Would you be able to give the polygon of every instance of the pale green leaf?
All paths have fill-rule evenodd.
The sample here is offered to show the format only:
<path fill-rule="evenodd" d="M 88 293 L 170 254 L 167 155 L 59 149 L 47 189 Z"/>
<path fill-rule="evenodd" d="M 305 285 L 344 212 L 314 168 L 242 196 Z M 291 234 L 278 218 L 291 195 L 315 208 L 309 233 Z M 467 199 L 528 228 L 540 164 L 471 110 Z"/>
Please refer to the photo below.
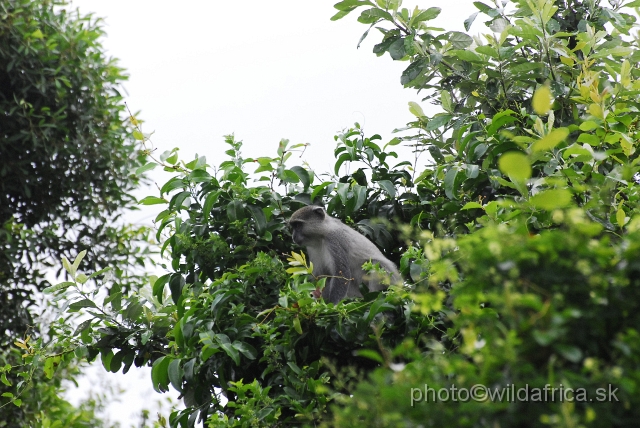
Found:
<path fill-rule="evenodd" d="M 572 204 L 572 193 L 566 189 L 549 189 L 532 196 L 529 200 L 530 204 L 538 209 L 551 210 L 568 207 Z"/>
<path fill-rule="evenodd" d="M 425 117 L 425 115 L 420 105 L 415 102 L 411 101 L 407 104 L 409 104 L 409 111 L 414 115 L 419 118 Z"/>
<path fill-rule="evenodd" d="M 558 128 L 551 131 L 551 132 L 542 138 L 534 142 L 531 147 L 531 151 L 534 152 L 549 150 L 555 147 L 560 143 L 564 141 L 569 134 L 568 128 Z"/>
<path fill-rule="evenodd" d="M 617 210 L 616 215 L 616 221 L 621 228 L 626 224 L 627 220 L 627 218 L 623 209 L 621 205 Z"/>
<path fill-rule="evenodd" d="M 461 210 L 476 209 L 481 209 L 483 208 L 481 204 L 476 202 L 467 202 L 461 209 Z"/>
<path fill-rule="evenodd" d="M 141 175 L 147 171 L 154 169 L 157 165 L 155 162 L 150 162 L 136 169 L 135 175 Z"/>
<path fill-rule="evenodd" d="M 165 199 L 157 197 L 149 196 L 148 196 L 139 201 L 140 205 L 145 205 L 164 204 L 169 202 L 165 200 Z"/>
<path fill-rule="evenodd" d="M 552 104 L 552 95 L 550 90 L 548 86 L 540 86 L 535 92 L 533 96 L 532 103 L 533 108 L 536 114 L 541 115 L 546 115 L 550 111 Z"/>
<path fill-rule="evenodd" d="M 531 177 L 531 166 L 529 160 L 524 153 L 512 151 L 514 152 L 509 152 L 502 155 L 499 160 L 499 167 L 500 171 L 509 176 L 512 181 L 518 181 L 523 182 Z"/>

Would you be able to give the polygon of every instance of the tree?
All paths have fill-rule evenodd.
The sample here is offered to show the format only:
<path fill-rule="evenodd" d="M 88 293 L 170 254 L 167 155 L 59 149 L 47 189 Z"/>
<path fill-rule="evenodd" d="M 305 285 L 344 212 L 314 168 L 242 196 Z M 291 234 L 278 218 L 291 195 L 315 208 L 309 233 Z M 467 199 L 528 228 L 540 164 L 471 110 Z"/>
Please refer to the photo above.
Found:
<path fill-rule="evenodd" d="M 131 365 L 152 364 L 152 383 L 159 393 L 171 387 L 182 392 L 187 409 L 171 414 L 171 426 L 194 426 L 199 420 L 211 426 L 427 426 L 631 426 L 638 417 L 638 360 L 640 268 L 638 193 L 638 92 L 640 88 L 637 40 L 627 36 L 636 21 L 619 3 L 610 8 L 591 2 L 517 1 L 513 11 L 476 2 L 479 12 L 465 21 L 467 29 L 481 12 L 491 33 L 476 41 L 465 33 L 440 31 L 427 25 L 441 10 L 402 9 L 399 1 L 346 0 L 336 4 L 336 20 L 364 6 L 357 20 L 383 33 L 373 52 L 409 62 L 400 82 L 420 90 L 443 110 L 428 118 L 418 103 L 409 103 L 415 117 L 404 134 L 382 145 L 378 135 L 368 136 L 359 125 L 336 136 L 334 173 L 323 181 L 303 166 L 288 166 L 289 157 L 303 146 L 281 141 L 275 157 L 245 158 L 239 141 L 227 135 L 228 158 L 213 170 L 202 156 L 189 162 L 179 161 L 176 148 L 148 161 L 143 170 L 160 165 L 173 174 L 157 194 L 140 202 L 165 208 L 157 215 L 157 237 L 171 261 L 169 274 L 151 279 L 148 291 L 127 293 L 116 282 L 104 281 L 110 295 L 100 301 L 98 290 L 79 287 L 86 276 L 76 270 L 84 253 L 74 263 L 64 262 L 72 280 L 46 290 L 71 303 L 72 312 L 91 308 L 93 316 L 81 328 L 81 341 L 59 325 L 59 346 L 91 359 L 99 355 L 107 371 L 128 370 Z M 328 211 L 367 235 L 398 264 L 407 284 L 335 306 L 313 300 L 309 293 L 324 281 L 314 277 L 303 253 L 293 250 L 285 222 L 294 210 L 308 203 L 325 203 Z M 413 145 L 417 157 L 399 161 L 393 147 L 402 143 Z M 53 358 L 43 347 L 31 349 L 45 362 Z M 419 155 L 428 150 L 433 162 L 420 166 Z M 147 137 L 138 128 L 133 134 L 145 144 Z M 250 166 L 259 183 L 250 185 Z M 551 389 L 563 399 L 549 398 Z"/>
<path fill-rule="evenodd" d="M 115 272 L 126 288 L 134 283 L 132 265 L 144 265 L 147 244 L 139 246 L 138 239 L 145 235 L 145 228 L 131 227 L 119 219 L 122 213 L 135 207 L 131 191 L 140 185 L 140 177 L 133 172 L 139 164 L 135 140 L 131 136 L 120 91 L 126 77 L 115 61 L 106 57 L 99 40 L 103 33 L 97 19 L 64 9 L 65 1 L 41 1 L 11 0 L 0 3 L 0 151 L 0 320 L 0 349 L 7 350 L 17 337 L 33 337 L 39 334 L 32 312 L 36 294 L 50 284 L 44 276 L 63 254 L 88 250 L 92 255 L 86 266 L 96 270 L 115 264 L 120 268 Z M 21 420 L 25 413 L 12 406 L 3 408 L 2 414 L 15 421 Z M 14 355 L 3 351 L 1 358 L 8 366 L 15 363 Z M 10 382 L 17 382 L 16 378 L 5 379 L 4 392 Z M 9 415 L 9 408 L 22 415 Z"/>

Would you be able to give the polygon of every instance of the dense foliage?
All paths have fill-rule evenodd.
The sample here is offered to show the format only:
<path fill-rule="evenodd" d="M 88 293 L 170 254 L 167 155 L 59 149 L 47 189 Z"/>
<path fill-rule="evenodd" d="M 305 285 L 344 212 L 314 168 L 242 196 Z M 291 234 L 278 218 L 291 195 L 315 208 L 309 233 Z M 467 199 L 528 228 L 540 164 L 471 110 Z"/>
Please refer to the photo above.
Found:
<path fill-rule="evenodd" d="M 108 278 L 98 287 L 83 286 L 89 278 L 77 269 L 84 254 L 64 265 L 72 280 L 46 290 L 69 302 L 70 312 L 85 311 L 90 317 L 77 328 L 58 323 L 56 345 L 91 359 L 99 355 L 107 371 L 128 370 L 131 365 L 152 364 L 152 383 L 159 392 L 174 388 L 182 393 L 187 407 L 170 415 L 170 426 L 192 426 L 201 420 L 209 426 L 598 426 L 632 426 L 640 416 L 638 356 L 640 273 L 637 140 L 640 49 L 631 34 L 636 18 L 619 2 L 609 8 L 596 2 L 517 1 L 514 5 L 474 3 L 480 11 L 464 22 L 468 29 L 479 15 L 492 33 L 476 39 L 460 32 L 448 32 L 428 26 L 441 9 L 402 9 L 399 1 L 346 0 L 336 4 L 335 20 L 363 7 L 358 20 L 383 33 L 373 52 L 408 62 L 400 82 L 417 89 L 443 110 L 429 117 L 416 102 L 409 105 L 416 118 L 400 136 L 382 145 L 379 135 L 368 137 L 359 125 L 338 135 L 333 174 L 319 175 L 305 167 L 287 165 L 293 153 L 304 148 L 281 140 L 276 158 L 243 158 L 241 143 L 228 135 L 228 159 L 212 169 L 203 157 L 182 163 L 175 149 L 149 161 L 140 171 L 160 166 L 173 175 L 155 196 L 145 197 L 140 203 L 165 207 L 156 217 L 157 237 L 170 261 L 168 272 L 135 294 Z M 329 212 L 369 236 L 399 266 L 407 284 L 333 306 L 309 297 L 317 283 L 303 254 L 293 247 L 285 222 L 294 210 L 309 203 L 325 203 Z M 24 345 L 47 366 L 63 362 L 44 347 Z M 394 146 L 407 143 L 416 149 L 413 161 L 397 160 Z M 147 139 L 133 118 L 134 137 L 145 143 Z M 504 394 L 487 398 L 488 391 Z"/>
<path fill-rule="evenodd" d="M 116 274 L 126 287 L 137 281 L 127 278 L 133 265 L 142 264 L 146 257 L 143 248 L 136 241 L 144 236 L 145 228 L 126 226 L 120 217 L 127 207 L 134 208 L 135 199 L 129 193 L 142 182 L 131 170 L 138 165 L 136 143 L 127 124 L 124 104 L 119 92 L 126 77 L 113 59 L 107 58 L 100 43 L 103 34 L 98 20 L 65 9 L 65 1 L 8 0 L 0 3 L 0 368 L 21 363 L 20 353 L 9 351 L 17 337 L 23 339 L 40 335 L 35 307 L 40 292 L 49 284 L 45 276 L 60 272 L 59 261 L 61 255 L 89 250 L 86 267 L 95 270 L 114 264 L 118 266 Z M 24 380 L 11 373 L 3 375 L 0 392 L 7 395 L 0 399 L 0 425 L 26 423 L 41 412 L 44 406 L 52 409 L 49 415 L 59 419 L 66 427 L 81 423 L 96 424 L 93 416 L 70 412 L 71 406 L 57 396 L 63 371 L 52 381 L 32 372 Z M 36 388 L 12 403 L 22 406 L 9 405 L 13 386 L 21 380 Z M 78 418 L 74 423 L 66 417 Z"/>

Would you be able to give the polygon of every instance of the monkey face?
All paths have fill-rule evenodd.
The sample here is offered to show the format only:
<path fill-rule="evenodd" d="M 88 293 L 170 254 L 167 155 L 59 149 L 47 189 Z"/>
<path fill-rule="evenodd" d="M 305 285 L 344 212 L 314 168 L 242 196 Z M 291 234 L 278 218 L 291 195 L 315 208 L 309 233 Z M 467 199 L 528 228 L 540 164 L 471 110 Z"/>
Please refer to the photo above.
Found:
<path fill-rule="evenodd" d="M 292 234 L 292 238 L 295 243 L 299 245 L 304 245 L 305 240 L 303 231 L 304 227 L 304 221 L 290 221 L 289 225 Z"/>
<path fill-rule="evenodd" d="M 307 206 L 296 211 L 291 217 L 289 221 L 289 226 L 291 230 L 293 240 L 297 245 L 306 246 L 312 245 L 314 241 L 321 239 L 325 234 L 325 221 L 326 213 L 323 207 L 317 206 Z"/>

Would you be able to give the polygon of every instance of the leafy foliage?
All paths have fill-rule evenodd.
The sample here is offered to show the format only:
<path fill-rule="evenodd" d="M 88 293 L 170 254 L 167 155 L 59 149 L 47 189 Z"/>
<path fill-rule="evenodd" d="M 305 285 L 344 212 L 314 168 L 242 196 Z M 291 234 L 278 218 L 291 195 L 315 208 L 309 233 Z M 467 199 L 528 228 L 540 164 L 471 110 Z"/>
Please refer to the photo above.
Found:
<path fill-rule="evenodd" d="M 3 155 L 0 161 L 0 241 L 2 248 L 0 259 L 0 300 L 2 307 L 16 310 L 0 310 L 0 329 L 4 332 L 22 333 L 32 321 L 26 308 L 32 303 L 33 286 L 41 291 L 46 285 L 43 268 L 51 264 L 50 257 L 59 260 L 61 255 L 86 249 L 92 252 L 90 266 L 97 270 L 113 261 L 122 267 L 135 259 L 137 250 L 123 243 L 134 239 L 140 231 L 115 226 L 123 208 L 134 202 L 129 192 L 139 185 L 139 178 L 129 171 L 137 164 L 135 142 L 126 126 L 120 86 L 126 77 L 115 61 L 104 56 L 99 40 L 103 33 L 97 20 L 66 11 L 62 1 L 24 1 L 4 2 L 0 7 L 2 18 L 0 25 L 0 101 L 3 114 L 0 118 L 0 150 Z"/>
<path fill-rule="evenodd" d="M 130 171 L 139 164 L 137 143 L 131 135 L 119 87 L 126 78 L 116 61 L 105 56 L 99 39 L 103 34 L 98 20 L 65 9 L 66 1 L 10 0 L 0 3 L 0 170 L 0 360 L 4 368 L 20 365 L 20 356 L 9 351 L 17 337 L 24 341 L 41 333 L 34 312 L 39 292 L 49 285 L 45 275 L 55 274 L 51 269 L 62 255 L 87 250 L 92 257 L 85 259 L 87 268 L 96 271 L 110 265 L 118 265 L 114 273 L 124 288 L 133 287 L 138 280 L 132 266 L 143 266 L 148 257 L 147 228 L 127 225 L 119 218 L 127 208 L 134 208 L 135 199 L 129 193 L 141 183 L 141 178 Z M 60 371 L 55 382 L 28 369 L 26 377 L 18 377 L 15 370 L 6 369 L 3 374 L 0 424 L 35 424 L 35 417 L 41 424 L 48 417 L 70 426 L 97 425 L 94 415 L 72 407 L 56 395 L 63 377 L 73 377 L 78 370 Z M 28 385 L 33 385 L 42 402 L 59 410 L 40 413 L 45 407 L 21 394 Z M 16 384 L 22 385 L 19 396 L 10 392 Z"/>
<path fill-rule="evenodd" d="M 242 159 L 241 144 L 228 135 L 230 160 L 222 162 L 216 175 L 209 175 L 204 157 L 183 164 L 170 152 L 163 154 L 165 168 L 175 171 L 175 176 L 161 188 L 161 197 L 147 197 L 141 203 L 154 204 L 162 202 L 166 207 L 157 217 L 158 235 L 172 261 L 172 273 L 151 280 L 150 287 L 138 294 L 128 294 L 116 284 L 110 284 L 108 296 L 100 296 L 101 286 L 86 292 L 87 276 L 77 271 L 82 255 L 73 263 L 63 262 L 71 280 L 45 290 L 69 302 L 70 312 L 85 311 L 92 317 L 72 331 L 65 323 L 57 325 L 60 347 L 91 359 L 99 353 L 106 370 L 127 372 L 132 365 L 152 364 L 152 382 L 157 391 L 166 391 L 170 385 L 183 395 L 187 409 L 172 415 L 173 424 L 192 424 L 211 416 L 213 425 L 237 420 L 240 425 L 251 423 L 275 425 L 291 421 L 306 422 L 319 421 L 327 410 L 329 371 L 320 361 L 327 361 L 336 373 L 349 370 L 343 382 L 362 377 L 362 371 L 390 359 L 378 354 L 382 342 L 397 346 L 406 337 L 417 339 L 421 334 L 434 330 L 440 321 L 434 316 L 424 316 L 410 311 L 407 293 L 384 295 L 372 292 L 362 301 L 352 301 L 335 307 L 314 301 L 309 293 L 317 287 L 302 270 L 289 282 L 281 256 L 291 249 L 286 224 L 289 214 L 304 204 L 289 195 L 276 193 L 277 182 L 288 183 L 288 194 L 309 200 L 311 176 L 304 168 L 285 168 L 284 163 L 295 148 L 282 141 L 276 158 Z M 248 186 L 249 175 L 243 167 L 256 163 L 267 185 Z M 374 202 L 381 191 L 373 189 L 371 198 Z M 337 387 L 336 392 L 348 392 L 347 386 Z M 354 347 L 362 352 L 358 358 L 353 356 Z"/>

